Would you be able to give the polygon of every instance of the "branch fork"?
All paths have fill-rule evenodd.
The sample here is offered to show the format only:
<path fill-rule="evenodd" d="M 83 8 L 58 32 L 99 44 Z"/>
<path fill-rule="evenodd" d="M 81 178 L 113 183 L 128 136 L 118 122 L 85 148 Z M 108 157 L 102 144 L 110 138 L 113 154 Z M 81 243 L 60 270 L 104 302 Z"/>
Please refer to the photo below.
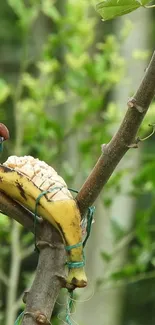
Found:
<path fill-rule="evenodd" d="M 108 144 L 102 145 L 102 153 L 91 173 L 82 187 L 76 198 L 82 217 L 83 217 L 87 210 L 94 202 L 98 196 L 119 162 L 128 150 L 130 148 L 137 147 L 138 141 L 144 141 L 144 139 L 137 138 L 133 144 L 138 130 L 153 98 L 155 93 L 155 53 L 154 53 L 140 85 L 133 98 L 128 100 L 128 109 L 124 118 L 117 132 Z M 65 266 L 66 254 L 62 240 L 58 232 L 48 222 L 44 222 L 40 225 L 38 221 L 37 226 L 37 235 L 38 245 L 40 249 L 39 259 L 35 278 L 29 293 L 26 296 L 26 308 L 22 322 L 22 325 L 49 325 L 52 312 L 58 295 L 65 282 Z M 0 201 L 0 209 L 5 214 L 15 219 L 31 231 L 34 232 L 33 221 L 33 214 L 29 211 L 2 193 L 1 192 Z M 74 288 L 67 288 L 71 290 Z M 131 143 L 131 145 L 126 145 Z"/>

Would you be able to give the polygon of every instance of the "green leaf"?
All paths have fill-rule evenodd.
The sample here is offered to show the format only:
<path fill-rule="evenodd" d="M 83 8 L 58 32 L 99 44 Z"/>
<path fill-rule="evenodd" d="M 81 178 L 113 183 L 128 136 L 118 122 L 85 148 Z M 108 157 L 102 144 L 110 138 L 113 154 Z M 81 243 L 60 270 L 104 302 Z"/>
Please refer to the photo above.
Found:
<path fill-rule="evenodd" d="M 108 20 L 122 15 L 127 14 L 137 9 L 142 6 L 146 5 L 149 1 L 147 0 L 105 0 L 96 5 L 96 9 L 98 13 L 102 16 L 103 20 Z"/>

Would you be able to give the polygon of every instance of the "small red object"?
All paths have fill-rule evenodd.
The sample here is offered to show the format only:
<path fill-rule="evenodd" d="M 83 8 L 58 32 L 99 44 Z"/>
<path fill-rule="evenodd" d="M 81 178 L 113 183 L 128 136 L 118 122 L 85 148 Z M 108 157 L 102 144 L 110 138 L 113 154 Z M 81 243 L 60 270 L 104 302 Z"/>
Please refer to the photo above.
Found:
<path fill-rule="evenodd" d="M 3 137 L 5 141 L 6 140 L 9 139 L 9 131 L 7 127 L 2 123 L 0 123 L 0 137 Z"/>

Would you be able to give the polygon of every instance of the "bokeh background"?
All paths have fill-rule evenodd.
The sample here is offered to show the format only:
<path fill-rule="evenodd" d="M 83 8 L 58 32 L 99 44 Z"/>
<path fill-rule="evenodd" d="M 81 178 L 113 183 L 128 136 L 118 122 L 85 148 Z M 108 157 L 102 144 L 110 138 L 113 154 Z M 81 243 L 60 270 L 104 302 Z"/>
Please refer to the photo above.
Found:
<path fill-rule="evenodd" d="M 5 144 L 1 162 L 5 161 L 9 155 L 33 155 L 53 166 L 67 182 L 68 186 L 79 190 L 100 155 L 102 143 L 107 143 L 117 130 L 126 110 L 128 98 L 134 94 L 146 69 L 153 50 L 155 30 L 155 10 L 138 9 L 131 14 L 104 23 L 95 10 L 94 3 L 87 0 L 7 0 L 0 3 L 0 121 L 6 124 L 10 131 L 10 140 Z M 87 289 L 77 291 L 75 307 L 73 311 L 73 324 L 86 325 L 127 325 L 155 325 L 155 319 L 155 161 L 155 135 L 140 143 L 139 149 L 132 149 L 126 154 L 96 202 L 95 221 L 86 251 L 86 266 L 89 282 Z M 0 213 L 0 325 L 13 325 L 18 314 L 24 307 L 22 300 L 23 291 L 31 285 L 37 264 L 38 256 L 34 249 L 34 237 L 21 226 Z M 67 293 L 62 290 L 52 317 L 52 324 L 56 325 L 63 324 Z M 155 124 L 155 106 L 153 102 L 138 135 L 143 139 L 153 130 L 147 124 Z"/>

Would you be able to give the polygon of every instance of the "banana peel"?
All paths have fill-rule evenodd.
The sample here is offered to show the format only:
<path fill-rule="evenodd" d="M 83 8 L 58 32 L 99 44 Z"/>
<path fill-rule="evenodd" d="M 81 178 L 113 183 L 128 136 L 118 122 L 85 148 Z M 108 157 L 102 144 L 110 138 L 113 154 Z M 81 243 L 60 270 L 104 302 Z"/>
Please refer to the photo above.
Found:
<path fill-rule="evenodd" d="M 53 168 L 42 162 L 29 156 L 21 157 L 11 156 L 6 163 L 0 165 L 0 191 L 2 191 L 12 198 L 20 203 L 34 213 L 36 205 L 36 200 L 43 191 L 54 189 L 51 192 L 46 194 L 40 198 L 37 208 L 37 214 L 50 222 L 60 233 L 64 241 L 66 246 L 75 246 L 82 241 L 82 233 L 80 212 L 71 194 L 68 190 L 65 182 L 56 172 Z M 87 284 L 87 280 L 84 267 L 73 268 L 69 268 L 67 283 L 76 287 L 85 287 Z M 83 245 L 70 249 L 67 253 L 68 262 L 75 263 L 83 261 Z M 39 187 L 38 184 L 42 184 Z"/>

